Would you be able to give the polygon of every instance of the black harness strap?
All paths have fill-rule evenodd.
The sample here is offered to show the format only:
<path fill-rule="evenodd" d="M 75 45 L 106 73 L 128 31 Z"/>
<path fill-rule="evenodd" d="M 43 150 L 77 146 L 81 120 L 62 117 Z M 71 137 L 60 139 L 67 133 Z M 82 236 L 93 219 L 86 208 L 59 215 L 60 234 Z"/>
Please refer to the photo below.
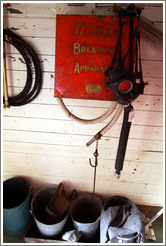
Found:
<path fill-rule="evenodd" d="M 123 27 L 122 20 L 121 16 L 119 14 L 119 21 L 120 31 L 117 43 L 114 54 L 110 67 L 105 71 L 105 75 L 108 76 L 108 71 L 112 71 L 113 70 L 116 59 L 118 52 L 118 48 L 119 50 L 119 65 L 120 65 L 122 61 L 121 50 L 121 39 L 122 31 Z"/>
<path fill-rule="evenodd" d="M 114 68 L 114 67 L 118 52 L 118 48 L 119 50 L 119 55 L 118 62 L 119 60 L 118 67 L 119 69 L 123 69 L 125 61 L 129 52 L 129 63 L 130 71 L 134 70 L 133 69 L 133 43 L 136 36 L 137 38 L 138 26 L 139 22 L 139 18 L 138 18 L 136 26 L 134 30 L 130 30 L 129 33 L 129 46 L 127 51 L 125 55 L 122 60 L 121 44 L 121 40 L 123 28 L 122 16 L 123 15 L 119 14 L 119 21 L 120 31 L 119 36 L 115 50 L 114 54 L 110 67 L 106 70 L 105 75 L 108 76 L 108 72 L 111 72 Z M 130 29 L 133 29 L 133 16 L 130 16 Z M 137 44 L 137 41 L 136 42 Z"/>
<path fill-rule="evenodd" d="M 133 71 L 133 47 L 134 46 L 130 45 L 129 50 L 129 63 L 130 71 Z M 131 40 L 133 35 L 133 17 L 131 14 L 129 17 L 129 40 Z"/>

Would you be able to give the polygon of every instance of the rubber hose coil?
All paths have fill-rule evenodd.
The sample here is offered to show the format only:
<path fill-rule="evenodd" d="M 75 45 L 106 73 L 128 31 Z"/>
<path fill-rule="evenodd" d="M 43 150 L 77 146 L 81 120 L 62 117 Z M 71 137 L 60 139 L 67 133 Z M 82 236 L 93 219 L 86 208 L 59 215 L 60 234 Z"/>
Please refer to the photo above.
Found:
<path fill-rule="evenodd" d="M 3 29 L 3 40 L 9 43 L 15 47 L 21 55 L 26 65 L 27 75 L 25 85 L 23 89 L 18 95 L 9 97 L 9 105 L 14 106 L 21 106 L 31 102 L 32 101 L 37 97 L 41 89 L 42 85 L 42 74 L 39 60 L 35 52 L 32 47 L 28 44 L 19 36 L 14 33 L 9 29 Z"/>

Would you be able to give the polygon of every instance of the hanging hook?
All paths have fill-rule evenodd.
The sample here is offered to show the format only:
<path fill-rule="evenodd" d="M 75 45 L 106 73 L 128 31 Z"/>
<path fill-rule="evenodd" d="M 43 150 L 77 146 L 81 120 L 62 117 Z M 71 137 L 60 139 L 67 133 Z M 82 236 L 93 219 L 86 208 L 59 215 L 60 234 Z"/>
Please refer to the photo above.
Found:
<path fill-rule="evenodd" d="M 96 177 L 96 168 L 98 164 L 98 155 L 99 157 L 98 148 L 98 139 L 96 142 L 96 149 L 93 155 L 94 155 L 95 159 L 95 163 L 93 166 L 91 160 L 89 157 L 89 161 L 90 167 L 91 165 L 94 169 L 94 178 L 93 189 L 93 193 L 95 193 L 95 189 Z"/>
<path fill-rule="evenodd" d="M 97 167 L 98 163 L 98 159 L 97 159 L 99 155 L 97 148 L 96 149 L 93 155 L 95 156 L 95 164 L 93 166 L 91 160 L 89 157 L 89 162 L 92 167 Z"/>

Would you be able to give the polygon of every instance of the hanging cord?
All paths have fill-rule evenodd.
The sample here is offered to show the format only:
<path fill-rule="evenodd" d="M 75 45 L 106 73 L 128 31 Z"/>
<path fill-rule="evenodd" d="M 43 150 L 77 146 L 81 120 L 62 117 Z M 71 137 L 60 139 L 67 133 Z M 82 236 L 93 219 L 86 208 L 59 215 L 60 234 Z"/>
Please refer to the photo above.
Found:
<path fill-rule="evenodd" d="M 33 100 L 37 97 L 41 89 L 42 85 L 42 75 L 40 65 L 40 63 L 37 56 L 32 48 L 20 37 L 12 32 L 8 29 L 4 29 L 3 32 L 3 41 L 13 45 L 18 51 L 21 55 L 26 65 L 27 75 L 25 86 L 21 92 L 18 95 L 7 98 L 9 99 L 9 104 L 12 106 L 21 106 L 31 102 Z M 33 69 L 34 71 L 34 76 L 35 78 L 33 80 Z"/>

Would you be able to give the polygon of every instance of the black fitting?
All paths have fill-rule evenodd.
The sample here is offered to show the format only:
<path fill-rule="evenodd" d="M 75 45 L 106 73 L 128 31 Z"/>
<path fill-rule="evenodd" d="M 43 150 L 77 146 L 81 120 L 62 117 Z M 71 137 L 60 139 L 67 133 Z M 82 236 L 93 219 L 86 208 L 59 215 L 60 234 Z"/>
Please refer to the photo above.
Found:
<path fill-rule="evenodd" d="M 135 4 L 131 4 L 127 6 L 126 9 L 122 9 L 120 14 L 123 16 L 140 16 L 142 12 L 142 10 L 145 8 L 135 6 Z"/>

